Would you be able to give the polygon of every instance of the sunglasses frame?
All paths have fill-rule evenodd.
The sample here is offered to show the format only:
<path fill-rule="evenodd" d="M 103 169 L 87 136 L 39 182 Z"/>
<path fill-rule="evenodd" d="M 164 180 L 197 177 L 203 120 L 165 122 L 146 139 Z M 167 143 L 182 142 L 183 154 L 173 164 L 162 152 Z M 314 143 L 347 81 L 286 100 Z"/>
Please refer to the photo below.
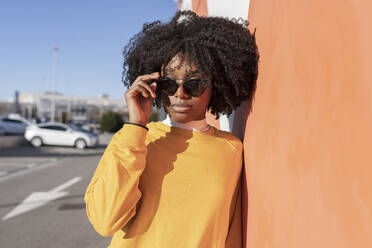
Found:
<path fill-rule="evenodd" d="M 175 94 L 180 86 L 182 85 L 183 88 L 186 93 L 187 94 L 194 97 L 197 97 L 202 95 L 208 87 L 208 80 L 194 79 L 190 79 L 181 84 L 178 83 L 174 80 L 167 77 L 163 78 L 161 78 L 150 81 L 148 84 L 150 84 L 154 82 L 158 83 L 158 89 L 163 93 L 169 96 L 171 96 Z M 188 83 L 192 81 L 198 81 L 199 83 L 199 88 L 198 93 L 194 93 L 195 91 L 188 87 Z M 172 90 L 174 91 L 168 91 L 171 89 L 163 89 L 162 86 L 165 82 L 170 83 L 174 84 L 172 85 L 176 85 L 178 86 Z"/>

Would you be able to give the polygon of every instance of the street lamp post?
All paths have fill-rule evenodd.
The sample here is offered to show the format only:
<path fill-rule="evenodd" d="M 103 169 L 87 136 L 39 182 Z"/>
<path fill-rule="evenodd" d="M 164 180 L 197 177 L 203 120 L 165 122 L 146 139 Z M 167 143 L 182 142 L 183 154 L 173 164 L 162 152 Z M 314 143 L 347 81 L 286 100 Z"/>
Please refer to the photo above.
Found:
<path fill-rule="evenodd" d="M 53 85 L 52 98 L 52 104 L 51 117 L 51 121 L 55 121 L 56 103 L 56 74 L 57 64 L 58 54 L 59 50 L 57 46 L 54 46 L 53 51 L 54 49 L 54 58 L 52 74 L 52 81 Z"/>

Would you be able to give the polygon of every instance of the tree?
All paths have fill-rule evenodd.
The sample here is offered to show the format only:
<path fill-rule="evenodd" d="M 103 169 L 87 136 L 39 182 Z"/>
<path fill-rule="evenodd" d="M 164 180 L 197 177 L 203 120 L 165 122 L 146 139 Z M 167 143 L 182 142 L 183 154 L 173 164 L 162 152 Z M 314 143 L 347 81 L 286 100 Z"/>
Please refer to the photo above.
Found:
<path fill-rule="evenodd" d="M 117 112 L 110 111 L 104 113 L 101 118 L 100 121 L 101 130 L 105 132 L 116 132 L 122 127 L 123 123 L 123 121 L 121 117 Z"/>
<path fill-rule="evenodd" d="M 150 116 L 148 122 L 155 122 L 159 120 L 159 116 L 157 111 L 152 111 Z"/>
<path fill-rule="evenodd" d="M 67 119 L 68 115 L 67 117 L 67 112 L 63 111 L 62 114 L 62 123 L 67 123 Z"/>

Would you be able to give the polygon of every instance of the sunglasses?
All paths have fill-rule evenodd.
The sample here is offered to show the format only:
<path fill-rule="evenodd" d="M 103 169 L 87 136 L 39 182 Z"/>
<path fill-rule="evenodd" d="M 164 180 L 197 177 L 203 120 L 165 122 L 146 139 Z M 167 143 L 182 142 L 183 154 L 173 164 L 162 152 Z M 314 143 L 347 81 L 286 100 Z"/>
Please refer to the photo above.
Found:
<path fill-rule="evenodd" d="M 183 89 L 186 93 L 187 94 L 194 97 L 197 97 L 203 94 L 204 92 L 208 87 L 208 81 L 206 80 L 195 79 L 191 79 L 186 81 L 182 84 Z M 157 84 L 157 92 L 158 90 L 170 96 L 174 95 L 177 91 L 181 84 L 178 84 L 176 81 L 169 78 L 160 78 L 158 79 L 152 80 L 149 84 L 156 82 Z"/>

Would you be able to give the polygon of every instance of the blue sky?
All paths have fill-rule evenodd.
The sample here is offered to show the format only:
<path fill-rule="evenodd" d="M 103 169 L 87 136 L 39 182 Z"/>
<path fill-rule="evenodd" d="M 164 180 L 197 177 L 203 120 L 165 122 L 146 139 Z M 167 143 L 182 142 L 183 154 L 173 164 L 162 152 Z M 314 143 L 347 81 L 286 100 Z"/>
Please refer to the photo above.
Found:
<path fill-rule="evenodd" d="M 123 64 L 122 51 L 124 46 L 134 34 L 141 30 L 143 23 L 156 20 L 169 21 L 177 10 L 177 4 L 172 0 L 113 0 L 109 1 L 89 0 L 65 0 L 61 1 L 53 0 L 3 0 L 0 7 L 0 100 L 6 100 L 13 97 L 15 90 L 26 92 L 36 92 L 52 91 L 53 46 L 59 46 L 59 53 L 56 77 L 56 90 L 64 95 L 85 96 L 93 96 L 104 93 L 114 98 L 123 98 L 125 88 L 121 82 L 122 62 Z"/>

